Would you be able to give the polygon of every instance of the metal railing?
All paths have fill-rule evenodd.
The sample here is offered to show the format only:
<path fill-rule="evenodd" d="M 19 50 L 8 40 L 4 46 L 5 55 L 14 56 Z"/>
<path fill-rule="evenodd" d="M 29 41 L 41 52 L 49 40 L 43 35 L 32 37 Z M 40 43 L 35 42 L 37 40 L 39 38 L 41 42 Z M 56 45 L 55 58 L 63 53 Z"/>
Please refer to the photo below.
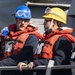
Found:
<path fill-rule="evenodd" d="M 36 6 L 53 6 L 64 7 L 68 7 L 69 8 L 71 4 L 66 4 L 54 3 L 38 3 L 26 1 L 28 2 L 24 4 L 26 5 L 29 6 L 27 5 Z"/>
<path fill-rule="evenodd" d="M 75 68 L 75 65 L 64 65 L 54 66 L 54 61 L 52 60 L 50 60 L 48 64 L 48 66 L 38 66 L 33 68 L 33 70 L 46 70 L 46 74 L 44 75 L 51 75 L 51 70 L 56 69 L 71 69 Z M 18 66 L 1 66 L 0 68 L 0 72 L 2 70 L 19 70 Z M 30 70 L 25 66 L 23 66 L 23 70 Z"/>

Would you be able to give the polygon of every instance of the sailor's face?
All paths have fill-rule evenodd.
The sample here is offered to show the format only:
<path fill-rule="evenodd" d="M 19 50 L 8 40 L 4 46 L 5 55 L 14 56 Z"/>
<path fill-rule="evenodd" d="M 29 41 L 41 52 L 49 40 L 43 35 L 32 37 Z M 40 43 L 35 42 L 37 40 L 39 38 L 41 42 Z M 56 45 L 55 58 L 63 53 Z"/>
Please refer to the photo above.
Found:
<path fill-rule="evenodd" d="M 29 20 L 26 19 L 16 18 L 16 26 L 17 30 L 24 30 L 29 24 Z"/>
<path fill-rule="evenodd" d="M 43 24 L 44 26 L 44 30 L 47 31 L 48 31 L 50 26 L 51 22 L 52 19 L 45 19 Z"/>

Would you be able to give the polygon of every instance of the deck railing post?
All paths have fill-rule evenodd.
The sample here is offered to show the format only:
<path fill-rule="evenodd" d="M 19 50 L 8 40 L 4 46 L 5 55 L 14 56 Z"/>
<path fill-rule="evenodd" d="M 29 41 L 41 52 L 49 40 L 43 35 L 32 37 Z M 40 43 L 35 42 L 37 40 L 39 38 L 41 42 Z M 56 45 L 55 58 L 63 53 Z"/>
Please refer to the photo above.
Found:
<path fill-rule="evenodd" d="M 51 71 L 52 69 L 50 68 L 54 66 L 54 61 L 52 60 L 50 60 L 47 67 L 46 72 L 46 74 L 44 75 L 51 75 Z"/>

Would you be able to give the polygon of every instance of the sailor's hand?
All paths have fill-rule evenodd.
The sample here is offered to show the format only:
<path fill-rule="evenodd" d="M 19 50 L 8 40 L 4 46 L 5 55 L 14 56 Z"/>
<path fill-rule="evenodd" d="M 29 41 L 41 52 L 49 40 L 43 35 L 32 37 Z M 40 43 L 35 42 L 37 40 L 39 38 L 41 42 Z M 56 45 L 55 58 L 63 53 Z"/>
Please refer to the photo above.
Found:
<path fill-rule="evenodd" d="M 2 36 L 6 36 L 9 32 L 9 31 L 8 27 L 4 27 L 1 31 Z"/>
<path fill-rule="evenodd" d="M 27 66 L 27 64 L 23 62 L 19 62 L 19 64 L 17 65 L 19 68 L 21 72 L 23 68 L 23 66 Z"/>
<path fill-rule="evenodd" d="M 33 69 L 34 65 L 34 62 L 31 62 L 27 65 L 29 69 Z"/>

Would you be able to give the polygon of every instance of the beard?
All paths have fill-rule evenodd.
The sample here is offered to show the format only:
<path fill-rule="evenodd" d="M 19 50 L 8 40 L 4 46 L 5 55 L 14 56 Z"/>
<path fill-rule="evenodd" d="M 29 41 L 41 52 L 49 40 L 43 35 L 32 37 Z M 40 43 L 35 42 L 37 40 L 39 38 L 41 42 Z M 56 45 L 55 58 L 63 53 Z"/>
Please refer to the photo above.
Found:
<path fill-rule="evenodd" d="M 45 32 L 47 36 L 49 34 L 52 32 L 52 29 L 49 29 Z"/>

